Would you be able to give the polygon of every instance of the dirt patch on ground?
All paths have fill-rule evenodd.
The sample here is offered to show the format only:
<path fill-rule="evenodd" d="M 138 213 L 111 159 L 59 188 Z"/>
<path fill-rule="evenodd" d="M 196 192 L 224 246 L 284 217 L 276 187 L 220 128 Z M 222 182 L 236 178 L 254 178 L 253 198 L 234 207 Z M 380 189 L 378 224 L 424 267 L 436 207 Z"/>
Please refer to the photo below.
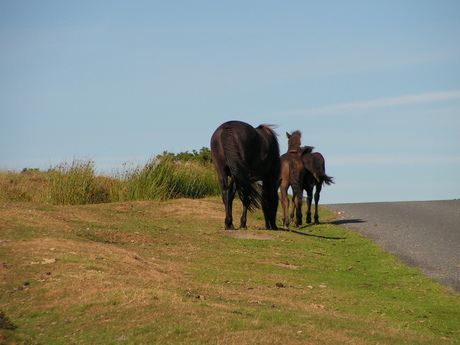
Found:
<path fill-rule="evenodd" d="M 299 269 L 300 266 L 298 266 L 285 262 L 287 263 L 278 263 L 276 264 L 277 266 L 291 269 Z"/>
<path fill-rule="evenodd" d="M 201 216 L 205 215 L 207 218 L 218 219 L 223 218 L 223 206 L 221 203 L 217 203 L 213 200 L 191 199 L 182 198 L 169 201 L 162 204 L 164 214 L 169 216 L 184 215 L 190 215 Z"/>
<path fill-rule="evenodd" d="M 13 241 L 2 243 L 1 246 L 5 251 L 10 253 L 15 256 L 17 264 L 21 266 L 40 265 L 48 265 L 53 268 L 53 264 L 81 269 L 88 266 L 97 265 L 102 267 L 101 271 L 108 273 L 131 273 L 137 270 L 145 275 L 146 274 L 160 278 L 166 275 L 159 271 L 164 271 L 168 268 L 163 267 L 162 263 L 150 258 L 143 258 L 133 250 L 103 243 L 73 240 L 58 240 L 50 238 L 46 238 L 29 241 L 13 242 Z"/>
<path fill-rule="evenodd" d="M 282 240 L 278 237 L 272 236 L 262 233 L 255 233 L 250 231 L 242 230 L 225 230 L 217 233 L 220 235 L 241 239 L 246 239 L 265 240 Z"/>

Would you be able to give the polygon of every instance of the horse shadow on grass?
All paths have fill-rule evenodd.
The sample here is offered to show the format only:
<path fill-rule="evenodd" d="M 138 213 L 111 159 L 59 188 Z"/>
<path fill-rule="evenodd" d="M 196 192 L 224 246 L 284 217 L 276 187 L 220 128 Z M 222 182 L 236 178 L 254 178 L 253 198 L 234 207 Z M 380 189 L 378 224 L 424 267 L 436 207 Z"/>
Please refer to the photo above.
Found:
<path fill-rule="evenodd" d="M 295 229 L 279 228 L 280 231 L 284 231 L 291 232 L 304 236 L 314 237 L 323 239 L 338 240 L 343 240 L 347 238 L 345 237 L 339 237 L 323 236 L 311 233 L 306 233 L 299 230 L 303 230 L 311 228 L 315 226 L 314 224 L 308 224 L 306 225 L 299 227 L 301 228 Z M 367 221 L 360 219 L 342 219 L 324 223 L 325 224 L 341 225 L 352 224 L 357 224 L 364 223 Z"/>
<path fill-rule="evenodd" d="M 282 231 L 291 232 L 299 235 L 313 237 L 322 239 L 339 240 L 343 240 L 347 238 L 345 237 L 339 237 L 323 236 L 315 234 L 309 233 L 307 233 L 294 229 L 280 228 L 277 230 Z M 304 229 L 308 227 L 309 226 L 304 226 L 299 229 Z"/>

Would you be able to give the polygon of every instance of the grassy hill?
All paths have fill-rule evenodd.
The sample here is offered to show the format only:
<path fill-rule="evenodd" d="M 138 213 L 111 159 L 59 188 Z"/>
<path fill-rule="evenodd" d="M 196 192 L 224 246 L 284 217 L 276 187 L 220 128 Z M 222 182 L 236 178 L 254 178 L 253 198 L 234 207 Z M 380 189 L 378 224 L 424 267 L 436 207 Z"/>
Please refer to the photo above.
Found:
<path fill-rule="evenodd" d="M 295 231 L 264 231 L 262 213 L 251 214 L 248 221 L 249 230 L 223 231 L 224 210 L 219 197 L 200 199 L 181 199 L 166 201 L 138 201 L 89 205 L 58 206 L 45 203 L 0 203 L 0 251 L 1 269 L 0 304 L 0 343 L 12 344 L 424 344 L 460 342 L 460 297 L 413 269 L 407 267 L 356 232 L 327 223 L 316 226 L 306 226 Z M 321 220 L 326 222 L 334 216 L 322 209 Z M 235 219 L 239 217 L 240 205 L 236 203 Z"/>

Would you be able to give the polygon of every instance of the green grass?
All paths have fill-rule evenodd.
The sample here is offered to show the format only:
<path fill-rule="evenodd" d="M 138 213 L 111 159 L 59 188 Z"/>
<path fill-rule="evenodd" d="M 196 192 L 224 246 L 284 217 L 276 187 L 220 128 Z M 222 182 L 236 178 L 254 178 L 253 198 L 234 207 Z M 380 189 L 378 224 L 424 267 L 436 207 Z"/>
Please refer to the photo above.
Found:
<path fill-rule="evenodd" d="M 188 198 L 200 198 L 205 196 L 216 195 L 220 194 L 220 189 L 214 168 L 210 163 L 206 164 L 202 164 L 191 161 L 176 161 L 174 157 L 166 157 L 161 160 L 153 160 L 147 163 L 142 169 L 138 169 L 133 172 L 129 178 L 128 185 L 129 194 L 127 200 L 162 200 L 174 199 L 183 197 Z"/>
<path fill-rule="evenodd" d="M 263 217 L 259 211 L 249 216 L 249 231 L 223 231 L 223 206 L 219 197 L 192 200 L 146 201 L 74 206 L 53 206 L 32 203 L 0 204 L 0 257 L 2 277 L 0 308 L 6 323 L 15 329 L 0 329 L 0 342 L 23 344 L 359 344 L 409 344 L 458 343 L 460 339 L 460 297 L 400 261 L 354 231 L 327 223 L 316 226 L 306 226 L 295 231 L 273 231 L 257 230 L 263 227 Z M 321 210 L 321 219 L 326 222 L 334 217 L 329 211 Z M 241 210 L 240 203 L 235 202 L 236 216 Z"/>

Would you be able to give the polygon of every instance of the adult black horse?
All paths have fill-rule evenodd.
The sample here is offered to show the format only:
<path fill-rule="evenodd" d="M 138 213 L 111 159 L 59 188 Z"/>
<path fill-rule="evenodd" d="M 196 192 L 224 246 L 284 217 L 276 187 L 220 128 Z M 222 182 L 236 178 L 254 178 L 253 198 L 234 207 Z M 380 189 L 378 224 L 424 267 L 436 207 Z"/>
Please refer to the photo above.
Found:
<path fill-rule="evenodd" d="M 210 144 L 213 162 L 217 172 L 220 185 L 222 189 L 222 197 L 226 212 L 225 223 L 225 229 L 234 229 L 232 211 L 232 207 L 234 196 L 237 191 L 243 204 L 243 213 L 241 219 L 241 228 L 246 228 L 247 211 L 262 206 L 265 220 L 266 228 L 272 230 L 277 230 L 276 221 L 276 214 L 278 206 L 278 195 L 277 190 L 279 185 L 280 167 L 279 148 L 277 136 L 272 127 L 268 125 L 261 125 L 255 129 L 249 124 L 239 121 L 229 121 L 218 127 L 212 136 Z M 262 181 L 262 194 L 261 196 L 256 181 Z"/>

